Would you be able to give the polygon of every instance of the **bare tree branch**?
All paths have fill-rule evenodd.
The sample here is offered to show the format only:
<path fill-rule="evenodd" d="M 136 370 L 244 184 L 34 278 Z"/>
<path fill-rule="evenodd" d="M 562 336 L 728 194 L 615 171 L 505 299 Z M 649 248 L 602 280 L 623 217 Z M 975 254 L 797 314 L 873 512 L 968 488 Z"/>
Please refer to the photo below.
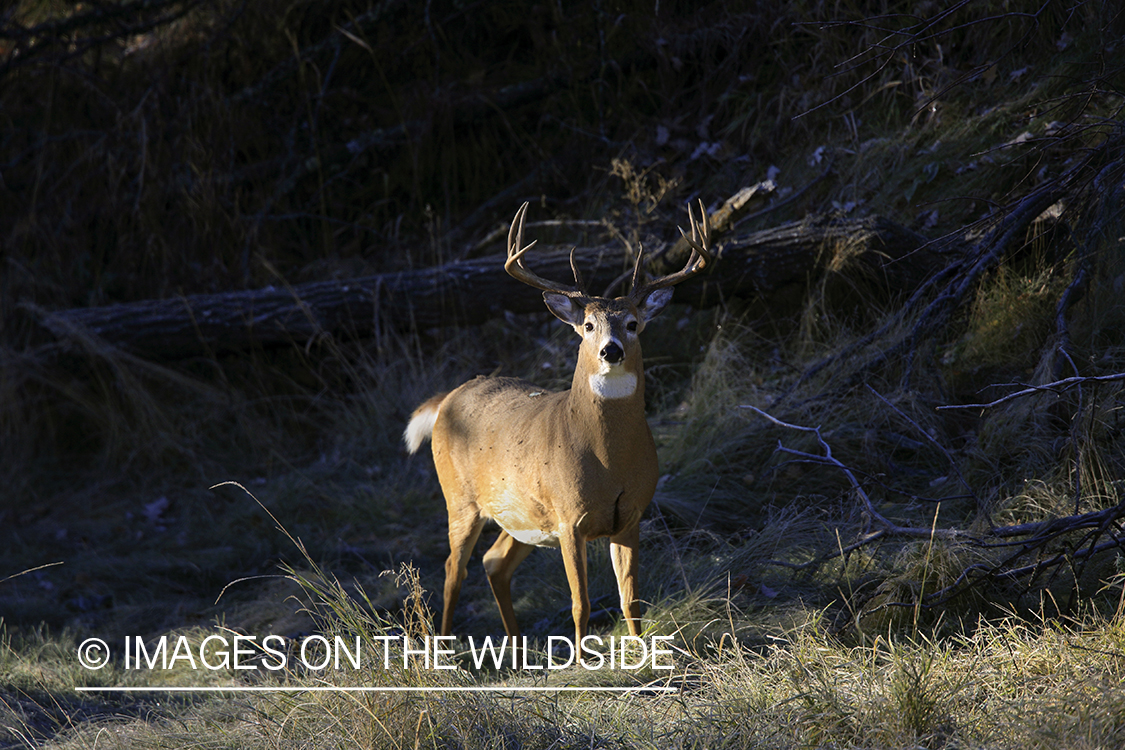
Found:
<path fill-rule="evenodd" d="M 949 410 L 986 409 L 994 407 L 1028 395 L 1045 392 L 1053 393 L 1057 396 L 1061 396 L 1065 391 L 1088 382 L 1113 382 L 1125 380 L 1125 372 L 1101 376 L 1076 376 L 1041 385 L 1032 385 L 1020 383 L 1004 384 L 1010 386 L 1022 386 L 1022 390 L 1010 394 L 990 402 L 984 403 L 944 405 L 935 408 L 940 411 Z"/>

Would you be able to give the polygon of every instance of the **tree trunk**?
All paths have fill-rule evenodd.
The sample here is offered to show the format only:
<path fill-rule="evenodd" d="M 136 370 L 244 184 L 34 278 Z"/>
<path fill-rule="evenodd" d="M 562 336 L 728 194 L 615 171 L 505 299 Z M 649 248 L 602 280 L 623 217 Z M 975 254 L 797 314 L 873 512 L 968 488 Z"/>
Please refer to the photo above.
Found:
<path fill-rule="evenodd" d="M 61 341 L 91 336 L 142 357 L 161 360 L 204 356 L 243 350 L 251 346 L 308 345 L 325 336 L 348 338 L 369 336 L 381 330 L 419 330 L 448 325 L 474 325 L 501 314 L 543 311 L 541 292 L 515 281 L 504 272 L 502 255 L 447 264 L 437 268 L 376 275 L 345 281 L 323 281 L 294 286 L 146 301 L 95 308 L 82 308 L 41 314 L 40 324 Z M 855 268 L 885 292 L 908 291 L 924 280 L 929 264 L 916 261 L 925 239 L 889 221 L 877 217 L 858 220 L 797 222 L 715 243 L 715 260 L 710 271 L 679 286 L 676 300 L 704 308 L 733 297 L 759 297 L 769 305 L 797 289 L 803 295 L 811 282 Z M 574 256 L 590 290 L 598 293 L 628 272 L 618 245 L 578 248 Z M 571 276 L 568 250 L 545 250 L 533 253 L 528 264 L 541 276 L 568 283 Z M 856 274 L 848 274 L 850 287 Z"/>

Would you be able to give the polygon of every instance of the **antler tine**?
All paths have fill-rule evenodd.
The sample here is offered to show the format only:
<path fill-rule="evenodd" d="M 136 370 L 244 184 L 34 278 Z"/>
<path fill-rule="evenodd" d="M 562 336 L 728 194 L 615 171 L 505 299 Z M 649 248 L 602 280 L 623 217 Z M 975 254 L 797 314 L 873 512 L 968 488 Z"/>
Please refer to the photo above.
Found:
<path fill-rule="evenodd" d="M 639 245 L 630 284 L 630 289 L 631 291 L 638 288 L 640 277 L 640 273 L 644 251 L 642 246 Z"/>
<path fill-rule="evenodd" d="M 572 247 L 569 258 L 572 271 L 575 281 L 575 287 L 582 290 L 585 286 L 581 274 L 575 261 L 575 257 L 576 247 Z"/>
<path fill-rule="evenodd" d="M 690 239 L 680 228 L 681 233 L 693 249 L 693 255 L 700 255 L 696 260 L 702 260 L 702 264 L 698 270 L 702 270 L 703 266 L 710 258 L 710 228 L 709 219 L 703 201 L 699 200 L 701 221 L 697 223 L 689 205 L 688 209 L 692 232 Z"/>
<path fill-rule="evenodd" d="M 539 276 L 526 268 L 523 264 L 523 255 L 536 244 L 537 239 L 525 246 L 522 245 L 522 239 L 525 215 L 529 204 L 525 202 L 516 213 L 509 231 L 505 271 L 515 279 L 538 289 L 571 297 L 579 297 L 585 295 L 579 288 L 550 281 Z M 572 251 L 571 260 L 572 270 L 575 270 L 576 281 L 580 280 L 575 266 Z"/>
<path fill-rule="evenodd" d="M 688 208 L 691 231 L 690 238 L 681 227 L 679 231 L 692 249 L 690 257 L 682 270 L 654 280 L 638 288 L 636 284 L 636 270 L 634 274 L 634 286 L 629 296 L 639 303 L 655 290 L 676 285 L 702 271 L 711 260 L 710 245 L 710 228 L 708 215 L 701 199 L 699 205 L 702 219 L 697 223 L 690 204 Z"/>

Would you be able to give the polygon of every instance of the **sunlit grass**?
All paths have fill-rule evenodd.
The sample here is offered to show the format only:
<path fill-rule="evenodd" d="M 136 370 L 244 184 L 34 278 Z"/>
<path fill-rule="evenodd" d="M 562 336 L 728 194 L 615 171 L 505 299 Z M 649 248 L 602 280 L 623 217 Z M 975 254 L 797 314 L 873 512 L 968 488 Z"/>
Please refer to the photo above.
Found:
<path fill-rule="evenodd" d="M 1121 711 L 1125 704 L 1125 629 L 1120 618 L 1090 612 L 1062 621 L 1030 622 L 1012 617 L 980 622 L 965 635 L 940 641 L 891 634 L 864 645 L 846 645 L 831 635 L 815 612 L 775 632 L 768 643 L 753 647 L 730 632 L 754 620 L 722 596 L 682 603 L 681 619 L 715 622 L 712 632 L 682 639 L 669 683 L 681 687 L 677 694 L 568 695 L 413 692 L 409 693 L 294 693 L 244 694 L 224 699 L 151 703 L 149 712 L 137 716 L 136 706 L 107 706 L 101 719 L 64 725 L 43 747 L 175 747 L 189 741 L 200 746 L 305 747 L 358 743 L 382 747 L 486 746 L 503 740 L 527 747 L 572 746 L 610 742 L 633 748 L 684 744 L 756 746 L 795 748 L 829 744 L 850 747 L 1112 747 L 1120 739 Z M 31 734 L 32 705 L 47 711 L 44 695 L 62 695 L 89 681 L 68 665 L 73 641 L 65 637 L 14 646 L 6 639 L 0 659 L 8 688 L 5 720 L 9 740 Z M 343 669 L 312 675 L 285 674 L 260 684 L 311 688 L 391 685 L 429 688 L 521 682 L 520 674 L 468 675 L 397 671 L 388 679 L 381 671 Z M 351 598 L 330 598 L 322 612 L 327 633 L 382 632 Z M 138 673 L 130 685 L 169 684 Z M 54 704 L 56 720 L 66 724 L 65 704 Z M 94 684 L 120 683 L 120 671 Z"/>

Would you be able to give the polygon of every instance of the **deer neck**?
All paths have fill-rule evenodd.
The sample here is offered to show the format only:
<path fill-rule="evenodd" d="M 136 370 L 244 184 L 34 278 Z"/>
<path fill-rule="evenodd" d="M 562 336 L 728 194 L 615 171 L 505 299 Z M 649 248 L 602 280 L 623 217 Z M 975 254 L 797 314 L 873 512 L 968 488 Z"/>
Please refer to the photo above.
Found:
<path fill-rule="evenodd" d="M 631 428 L 637 419 L 644 424 L 644 377 L 642 360 L 639 350 L 632 352 L 618 365 L 610 365 L 589 352 L 582 351 L 575 372 L 570 393 L 571 412 L 602 426 L 604 430 L 613 430 L 619 427 Z"/>

